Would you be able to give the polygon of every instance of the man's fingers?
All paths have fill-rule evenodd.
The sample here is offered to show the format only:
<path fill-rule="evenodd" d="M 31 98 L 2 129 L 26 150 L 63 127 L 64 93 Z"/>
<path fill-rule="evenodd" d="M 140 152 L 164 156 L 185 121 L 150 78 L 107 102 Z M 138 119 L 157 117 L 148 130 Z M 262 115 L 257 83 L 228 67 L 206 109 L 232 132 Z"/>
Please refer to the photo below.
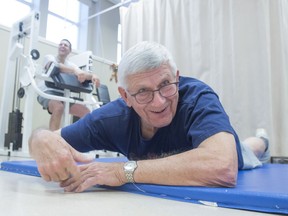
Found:
<path fill-rule="evenodd" d="M 49 175 L 43 174 L 40 173 L 41 177 L 46 181 L 48 182 L 52 181 Z"/>
<path fill-rule="evenodd" d="M 57 182 L 65 180 L 72 177 L 73 176 L 78 176 L 80 175 L 80 171 L 72 157 L 70 158 L 72 159 L 66 161 L 62 163 L 58 162 L 57 164 L 56 162 L 48 164 L 42 164 L 38 166 L 38 170 L 41 175 L 42 178 L 46 181 L 53 181 Z"/>
<path fill-rule="evenodd" d="M 54 172 L 49 173 L 51 174 L 41 174 L 41 176 L 45 181 L 49 181 L 60 182 L 64 181 L 74 176 L 77 176 L 78 174 L 77 172 L 71 173 L 66 169 L 62 170 L 64 171 Z"/>
<path fill-rule="evenodd" d="M 80 176 L 80 172 L 78 167 L 75 163 L 74 165 L 69 167 L 69 170 L 67 170 L 68 175 L 66 179 L 72 178 L 73 177 L 78 178 Z"/>
<path fill-rule="evenodd" d="M 99 87 L 100 85 L 100 80 L 97 78 L 92 78 L 92 81 L 96 87 Z"/>
<path fill-rule="evenodd" d="M 66 192 L 70 192 L 75 191 L 77 187 L 78 187 L 81 182 L 81 178 L 77 177 L 73 177 L 71 178 L 70 178 L 66 180 L 60 182 L 60 187 L 63 187 L 65 191 Z"/>
<path fill-rule="evenodd" d="M 42 172 L 44 171 L 40 172 L 39 170 L 41 176 L 44 180 L 48 182 L 50 181 L 59 182 L 60 180 L 60 175 L 58 173 L 54 172 L 46 172 L 48 171 Z"/>
<path fill-rule="evenodd" d="M 83 82 L 86 80 L 86 77 L 84 73 L 81 73 L 77 75 L 78 81 L 82 83 Z"/>
<path fill-rule="evenodd" d="M 83 154 L 72 148 L 70 148 L 71 153 L 74 161 L 84 163 L 88 163 L 93 161 L 94 159 L 94 157 L 92 156 Z"/>
<path fill-rule="evenodd" d="M 71 177 L 72 175 L 68 170 L 67 168 L 64 168 L 62 172 L 59 173 L 59 181 L 62 181 L 67 179 Z"/>

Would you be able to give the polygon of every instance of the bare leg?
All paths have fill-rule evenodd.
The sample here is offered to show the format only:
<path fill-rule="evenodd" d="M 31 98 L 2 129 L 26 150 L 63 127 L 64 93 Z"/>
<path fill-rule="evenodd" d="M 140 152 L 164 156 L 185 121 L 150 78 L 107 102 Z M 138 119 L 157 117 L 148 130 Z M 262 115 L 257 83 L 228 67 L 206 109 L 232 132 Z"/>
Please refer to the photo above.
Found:
<path fill-rule="evenodd" d="M 242 142 L 244 143 L 251 149 L 258 159 L 262 159 L 261 158 L 263 155 L 266 149 L 266 144 L 263 139 L 262 139 L 258 137 L 250 137 L 246 139 Z"/>
<path fill-rule="evenodd" d="M 70 114 L 76 116 L 80 118 L 84 116 L 90 112 L 90 111 L 86 106 L 79 104 L 73 104 L 70 108 Z"/>
<path fill-rule="evenodd" d="M 49 129 L 52 130 L 52 131 L 57 130 L 60 128 L 62 116 L 64 111 L 64 106 L 62 102 L 58 101 L 50 100 L 48 104 L 48 109 L 51 113 L 50 121 L 49 125 Z"/>
<path fill-rule="evenodd" d="M 258 128 L 256 131 L 256 136 L 254 137 L 250 137 L 243 141 L 246 145 L 248 147 L 252 150 L 255 155 L 262 163 L 266 163 L 270 161 L 270 154 L 269 139 L 266 130 L 263 128 Z"/>

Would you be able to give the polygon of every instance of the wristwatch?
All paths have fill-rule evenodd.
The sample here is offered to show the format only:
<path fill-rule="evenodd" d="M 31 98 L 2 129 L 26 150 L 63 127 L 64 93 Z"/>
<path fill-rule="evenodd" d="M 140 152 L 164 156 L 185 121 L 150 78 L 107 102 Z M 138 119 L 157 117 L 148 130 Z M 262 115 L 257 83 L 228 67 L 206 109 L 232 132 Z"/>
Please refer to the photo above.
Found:
<path fill-rule="evenodd" d="M 124 170 L 126 177 L 128 183 L 135 183 L 134 178 L 134 171 L 136 170 L 137 166 L 137 162 L 135 161 L 127 161 L 124 165 Z"/>

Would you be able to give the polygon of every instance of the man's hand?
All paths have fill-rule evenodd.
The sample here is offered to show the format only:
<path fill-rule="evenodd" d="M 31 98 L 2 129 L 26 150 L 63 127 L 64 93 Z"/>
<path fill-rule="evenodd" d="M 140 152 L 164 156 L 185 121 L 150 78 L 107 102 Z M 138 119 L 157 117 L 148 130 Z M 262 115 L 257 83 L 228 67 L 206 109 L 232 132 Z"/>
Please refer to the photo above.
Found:
<path fill-rule="evenodd" d="M 100 85 L 100 80 L 97 75 L 93 74 L 91 79 L 93 84 L 98 88 Z"/>
<path fill-rule="evenodd" d="M 81 83 L 85 81 L 86 80 L 91 80 L 93 84 L 97 87 L 101 86 L 100 85 L 100 81 L 99 77 L 95 74 L 86 72 L 78 68 L 76 68 L 74 72 L 74 73 L 77 77 L 79 82 L 81 82 Z"/>
<path fill-rule="evenodd" d="M 38 166 L 38 170 L 42 178 L 47 181 L 52 181 L 59 182 L 67 179 L 71 177 L 76 177 L 80 175 L 80 171 L 78 165 L 77 167 L 76 162 L 81 162 L 85 163 L 93 161 L 74 149 L 56 132 L 52 132 L 48 130 L 35 130 L 29 140 L 29 148 L 31 156 L 35 159 Z"/>
<path fill-rule="evenodd" d="M 88 73 L 84 71 L 83 72 L 80 68 L 76 68 L 74 72 L 74 73 L 77 77 L 79 82 L 83 83 L 85 80 L 90 80 L 87 78 L 88 74 L 87 76 Z"/>
<path fill-rule="evenodd" d="M 59 186 L 63 187 L 66 192 L 81 192 L 87 189 L 92 186 L 98 185 L 120 186 L 126 183 L 125 180 L 126 179 L 124 174 L 123 167 L 124 163 L 105 163 L 93 162 L 95 163 L 85 164 L 79 166 L 80 170 L 80 175 L 72 177 L 68 179 L 61 182 Z"/>

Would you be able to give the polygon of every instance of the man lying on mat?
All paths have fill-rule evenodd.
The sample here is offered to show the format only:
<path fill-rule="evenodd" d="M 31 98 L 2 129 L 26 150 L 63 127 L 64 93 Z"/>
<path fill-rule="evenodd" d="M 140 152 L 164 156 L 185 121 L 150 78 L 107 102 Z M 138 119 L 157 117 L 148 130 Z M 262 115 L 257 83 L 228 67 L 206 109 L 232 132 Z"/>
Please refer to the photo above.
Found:
<path fill-rule="evenodd" d="M 36 160 L 40 174 L 47 181 L 56 181 L 67 191 L 81 192 L 94 185 L 120 186 L 126 183 L 145 183 L 169 185 L 215 186 L 232 187 L 236 185 L 238 169 L 253 168 L 262 164 L 261 160 L 265 161 L 269 158 L 268 139 L 255 137 L 247 139 L 245 145 L 240 142 L 236 133 L 232 127 L 216 93 L 206 84 L 196 79 L 180 76 L 175 63 L 169 51 L 161 45 L 153 42 L 141 42 L 128 50 L 124 55 L 118 67 L 119 85 L 118 90 L 121 97 L 94 111 L 75 123 L 55 132 L 43 129 L 38 129 L 33 132 L 29 140 L 30 154 Z M 130 160 L 126 162 L 102 163 L 93 161 L 80 153 L 104 149 L 121 153 Z M 76 162 L 85 163 L 77 166 Z"/>

